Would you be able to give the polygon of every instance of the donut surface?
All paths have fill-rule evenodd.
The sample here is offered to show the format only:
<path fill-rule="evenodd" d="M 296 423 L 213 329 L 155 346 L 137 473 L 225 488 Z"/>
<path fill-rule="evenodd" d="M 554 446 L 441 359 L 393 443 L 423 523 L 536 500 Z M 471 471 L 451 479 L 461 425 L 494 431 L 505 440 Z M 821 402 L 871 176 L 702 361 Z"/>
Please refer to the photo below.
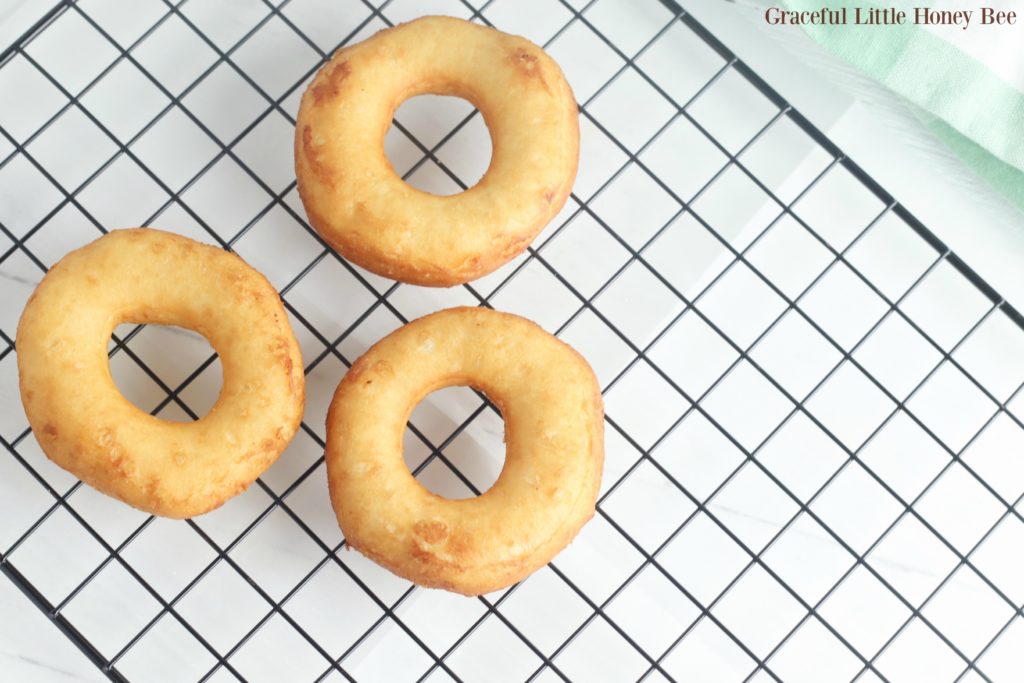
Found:
<path fill-rule="evenodd" d="M 328 412 L 326 462 L 332 504 L 348 544 L 395 573 L 417 583 L 469 595 L 485 593 L 516 583 L 551 560 L 594 514 L 603 463 L 603 407 L 600 388 L 589 365 L 577 352 L 533 323 L 520 317 L 480 308 L 452 308 L 412 321 L 378 342 L 353 365 L 337 389 Z M 414 406 L 432 391 L 454 385 L 471 386 L 483 391 L 504 417 L 506 452 L 503 469 L 492 487 L 477 498 L 449 500 L 427 490 L 413 477 L 403 459 L 403 432 Z"/>
<path fill-rule="evenodd" d="M 16 344 L 21 396 L 29 422 L 46 456 L 90 485 L 141 510 L 166 517 L 184 518 L 207 512 L 248 487 L 285 449 L 300 422 L 304 404 L 304 375 L 299 349 L 277 292 L 265 278 L 236 255 L 180 236 L 152 229 L 116 230 L 67 255 L 51 268 L 28 301 L 19 323 Z M 122 322 L 176 325 L 202 334 L 219 354 L 224 384 L 216 404 L 206 416 L 189 424 L 166 421 L 143 412 L 120 393 L 111 376 L 107 350 L 113 329 Z"/>
<path fill-rule="evenodd" d="M 310 83 L 302 98 L 296 126 L 295 159 L 299 192 L 311 224 L 344 257 L 380 275 L 420 285 L 447 286 L 467 282 L 492 271 L 522 251 L 565 204 L 575 178 L 579 153 L 578 109 L 570 88 L 557 64 L 540 48 L 525 39 L 459 19 L 435 16 L 422 18 L 381 31 L 365 41 L 339 50 Z M 492 138 L 492 159 L 484 177 L 469 190 L 450 196 L 436 196 L 411 187 L 398 176 L 384 152 L 384 139 L 398 105 L 410 97 L 427 93 L 463 97 L 480 110 Z"/>

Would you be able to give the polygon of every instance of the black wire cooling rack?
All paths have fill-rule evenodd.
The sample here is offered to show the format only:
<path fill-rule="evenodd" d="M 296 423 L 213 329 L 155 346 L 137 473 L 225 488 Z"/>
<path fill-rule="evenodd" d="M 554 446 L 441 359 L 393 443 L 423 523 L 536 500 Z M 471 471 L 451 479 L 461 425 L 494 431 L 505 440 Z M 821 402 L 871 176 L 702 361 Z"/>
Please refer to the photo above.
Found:
<path fill-rule="evenodd" d="M 126 221 L 184 230 L 237 252 L 273 273 L 302 345 L 312 393 L 329 391 L 358 353 L 387 330 L 445 304 L 469 302 L 526 313 L 581 349 L 601 375 L 607 403 L 608 464 L 596 517 L 567 552 L 519 586 L 474 600 L 418 589 L 348 552 L 324 508 L 322 400 L 314 399 L 283 471 L 271 470 L 247 493 L 207 518 L 170 523 L 113 506 L 46 462 L 18 410 L 13 316 L 0 325 L 3 389 L 12 413 L 1 426 L 8 513 L 0 543 L 1 569 L 110 680 L 848 680 L 1016 680 L 1024 662 L 1021 496 L 1024 492 L 1023 318 L 949 249 L 690 15 L 673 3 L 551 0 L 471 3 L 268 1 L 115 3 L 62 1 L 0 57 L 0 187 L 5 287 L 21 299 L 62 252 L 54 236 L 80 244 Z M 527 253 L 492 276 L 457 289 L 427 292 L 376 278 L 339 258 L 312 232 L 295 198 L 289 144 L 296 101 L 313 73 L 335 48 L 418 14 L 446 11 L 512 31 L 516 20 L 533 22 L 566 70 L 580 100 L 584 142 L 580 179 L 568 206 Z M 147 328 L 137 325 L 114 337 L 109 355 L 152 383 L 152 413 L 195 420 L 217 362 L 208 352 L 170 380 L 138 344 Z M 461 437 L 501 417 L 481 398 L 442 431 L 410 425 L 411 466 L 420 479 L 443 478 L 469 496 L 487 487 L 459 447 Z M 441 189 L 467 188 L 459 136 L 482 123 L 467 107 L 444 135 L 430 138 L 397 120 L 409 179 L 429 168 Z M 782 151 L 800 148 L 799 187 L 781 185 L 763 151 L 772 138 Z M 180 150 L 207 149 L 202 161 L 175 171 L 150 150 L 155 135 Z M 752 192 L 766 201 L 753 232 L 734 229 L 728 211 Z M 246 242 L 270 224 L 280 251 L 247 254 Z M 51 141 L 72 118 L 93 133 L 56 147 Z M 620 33 L 631 16 L 651 23 L 641 39 Z M 700 262 L 700 278 L 684 279 L 701 248 L 721 254 Z M 659 204 L 669 207 L 654 225 L 637 207 Z M 681 45 L 692 59 L 665 62 L 663 51 Z M 301 288 L 311 281 L 322 304 L 313 307 Z M 314 245 L 307 254 L 288 248 L 293 241 Z M 98 96 L 112 88 L 116 112 Z M 71 33 L 84 47 L 61 50 Z M 281 67 L 300 53 L 300 72 Z M 608 100 L 631 102 L 624 117 Z"/>

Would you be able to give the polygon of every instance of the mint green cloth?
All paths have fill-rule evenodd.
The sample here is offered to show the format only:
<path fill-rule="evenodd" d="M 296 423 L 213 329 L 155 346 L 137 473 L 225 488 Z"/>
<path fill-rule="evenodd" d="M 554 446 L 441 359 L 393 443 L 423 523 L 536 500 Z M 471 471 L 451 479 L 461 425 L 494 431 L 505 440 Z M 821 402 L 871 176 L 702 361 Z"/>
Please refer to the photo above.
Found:
<path fill-rule="evenodd" d="M 873 26 L 845 25 L 809 25 L 803 27 L 806 33 L 825 48 L 907 100 L 921 110 L 923 120 L 940 139 L 994 188 L 1024 211 L 1024 94 L 994 74 L 989 67 L 923 27 L 909 23 L 901 25 Z M 823 7 L 837 8 L 871 7 L 871 3 L 830 0 L 783 0 L 786 9 L 815 11 Z M 1024 25 L 1010 27 L 972 26 L 967 29 L 989 31 L 1010 30 L 1024 33 Z M 1000 56 L 1024 61 L 1024 42 L 1022 38 L 1018 54 Z"/>

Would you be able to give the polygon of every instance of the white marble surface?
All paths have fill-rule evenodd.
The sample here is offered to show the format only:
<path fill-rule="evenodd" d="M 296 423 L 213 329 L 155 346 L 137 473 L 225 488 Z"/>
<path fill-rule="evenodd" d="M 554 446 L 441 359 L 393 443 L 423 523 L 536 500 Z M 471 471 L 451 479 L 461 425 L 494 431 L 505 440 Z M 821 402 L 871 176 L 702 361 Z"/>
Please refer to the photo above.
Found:
<path fill-rule="evenodd" d="M 73 682 L 96 683 L 108 680 L 95 667 L 12 582 L 3 577 L 0 581 L 0 614 L 5 615 L 0 621 L 0 667 L 4 680 L 28 683 L 69 683 Z"/>
<path fill-rule="evenodd" d="M 5 577 L 0 576 L 0 614 L 5 615 L 0 621 L 0 671 L 6 680 L 39 683 L 82 681 L 91 683 L 108 680 L 96 668 L 18 588 Z M 43 14 L 51 3 L 44 1 L 0 0 L 0 49 L 4 48 Z"/>
<path fill-rule="evenodd" d="M 681 4 L 725 42 L 740 57 L 753 66 L 765 80 L 881 184 L 1019 310 L 1024 310 L 1024 223 L 1024 214 L 981 181 L 971 169 L 949 152 L 900 100 L 815 44 L 797 27 L 768 26 L 763 20 L 763 9 L 768 0 L 741 0 L 737 2 L 682 0 Z M 1017 28 L 999 32 L 1002 39 L 1020 32 Z"/>
<path fill-rule="evenodd" d="M 851 128 L 851 99 L 751 37 L 744 19 L 688 3 L 728 45 L 735 48 L 824 130 L 846 136 Z M 4 622 L 0 648 L 20 676 L 100 678 L 83 656 L 6 581 L 0 578 Z M 382 614 L 347 575 L 329 562 L 284 609 L 335 653 Z M 106 652 L 116 652 L 157 610 L 155 601 L 113 564 L 70 604 L 68 612 Z M 237 572 L 222 563 L 176 607 L 220 651 L 228 650 L 269 608 Z M 106 556 L 68 515 L 57 514 L 13 557 L 56 602 Z M 320 548 L 279 510 L 230 554 L 276 600 L 323 555 Z M 659 557 L 699 600 L 708 603 L 750 557 L 705 516 L 698 516 Z M 698 612 L 659 572 L 647 569 L 606 611 L 646 648 L 665 648 Z M 214 551 L 182 522 L 153 522 L 124 553 L 164 598 L 171 598 L 212 559 Z M 747 546 L 757 551 L 798 508 L 750 464 L 706 506 Z M 606 510 L 650 552 L 694 506 L 647 463 L 605 503 Z M 547 654 L 592 611 L 547 568 L 525 583 L 500 609 Z M 803 610 L 756 566 L 714 610 L 760 657 Z M 742 458 L 706 420 L 694 417 L 661 442 L 652 454 L 702 500 Z M 598 603 L 641 563 L 642 555 L 599 515 L 555 564 Z M 859 468 L 851 468 L 812 505 L 860 553 L 902 509 Z M 764 555 L 810 601 L 852 558 L 805 516 Z M 842 456 L 807 419 L 794 419 L 758 456 L 798 496 L 811 495 Z M 608 413 L 646 449 L 686 404 L 641 365 L 608 391 Z M 908 612 L 860 569 L 822 609 L 861 648 L 880 647 L 881 621 L 893 631 Z M 374 300 L 369 292 L 328 258 L 286 298 L 319 328 L 336 333 Z M 788 406 L 744 365 L 704 404 L 744 445 L 755 443 Z M 640 268 L 632 268 L 594 304 L 643 345 L 682 308 Z M 139 681 L 202 675 L 213 658 L 167 616 L 118 666 Z M 694 295 L 731 260 L 723 247 L 686 219 L 647 255 L 683 293 Z M 237 250 L 280 287 L 317 254 L 317 246 L 277 207 L 239 242 Z M 650 352 L 687 389 L 706 387 L 735 355 L 692 314 Z M 941 577 L 951 553 L 937 551 L 924 528 L 907 523 L 870 555 L 871 565 L 901 590 L 915 596 Z M 626 259 L 625 251 L 584 214 L 542 251 L 574 285 L 585 290 Z M 253 680 L 319 674 L 320 656 L 275 616 L 230 661 Z M 631 679 L 647 665 L 599 618 L 560 656 L 559 665 L 580 680 Z M 396 611 L 433 650 L 440 653 L 485 610 L 484 603 L 417 589 Z M 598 214 L 637 244 L 674 205 L 633 172 L 591 203 Z M 810 344 L 798 320 L 752 351 L 799 398 L 836 350 Z M 345 663 L 360 680 L 396 680 L 429 665 L 430 658 L 391 623 L 377 630 Z M 772 204 L 728 174 L 725 195 L 710 192 L 695 205 L 734 244 L 743 246 L 774 216 Z M 544 269 L 529 267 L 495 298 L 495 306 L 527 315 L 554 331 L 579 304 Z M 499 655 L 512 679 L 535 664 L 534 655 L 491 618 L 451 660 L 464 679 L 483 680 Z M 717 671 L 741 677 L 750 660 L 706 619 L 666 661 L 696 681 Z M 738 276 L 711 290 L 700 307 L 743 345 L 779 301 L 749 297 L 750 277 Z M 723 158 L 690 127 L 678 126 L 669 148 L 644 156 L 675 187 L 706 181 Z M 900 460 L 917 433 L 899 420 L 864 458 L 909 501 L 940 459 Z M 150 327 L 133 342 L 133 350 L 171 384 L 204 358 L 209 349 L 194 335 Z M 265 200 L 263 192 L 226 171 L 185 197 L 227 235 L 239 227 L 239 211 Z M 823 166 L 813 149 L 793 144 L 790 130 L 751 161 L 781 196 L 790 197 Z M 849 378 L 811 404 L 833 430 L 854 442 L 878 409 L 877 395 Z M 496 475 L 501 421 L 487 412 L 445 452 L 483 489 Z M 858 664 L 821 629 L 806 628 L 771 662 L 790 679 L 806 678 L 821 657 L 837 668 Z M 612 69 L 616 60 L 581 30 L 554 50 L 583 100 Z M 632 355 L 587 313 L 562 334 L 590 359 L 603 385 L 610 383 Z M 920 508 L 942 531 L 966 542 L 990 516 L 989 500 L 951 519 L 946 501 L 970 500 L 971 483 L 953 475 L 942 481 L 946 498 L 927 498 Z M 782 239 L 751 257 L 790 292 L 822 257 L 819 245 Z M 849 324 L 878 304 L 840 276 L 812 310 L 815 318 L 844 339 L 856 333 Z M 69 500 L 113 546 L 146 518 L 83 486 Z M 727 81 L 695 109 L 697 117 L 729 138 L 763 113 L 758 99 L 737 115 L 733 98 L 749 96 L 742 83 Z M 52 499 L 15 467 L 0 483 L 16 495 L 0 496 L 0 531 L 16 534 Z M 325 544 L 341 541 L 328 504 L 322 467 L 287 498 L 287 504 Z M 480 404 L 470 392 L 456 389 L 430 396 L 412 417 L 430 439 L 439 440 Z M 257 486 L 196 522 L 221 548 L 270 503 L 267 494 Z M 578 195 L 588 197 L 625 156 L 585 122 Z M 307 422 L 321 437 L 327 402 L 345 367 L 330 355 L 308 375 Z M 401 287 L 389 300 L 410 319 L 439 307 L 474 301 L 466 291 Z M 902 273 L 925 269 L 918 241 L 886 240 L 882 232 L 883 267 L 873 275 L 898 290 Z M 48 224 L 31 245 L 49 263 L 96 233 L 73 218 Z M 495 22 L 540 40 L 566 17 L 535 1 L 521 15 L 496 2 Z M 319 456 L 314 442 L 302 434 L 263 479 L 279 492 Z M 877 209 L 869 197 L 836 189 L 827 206 L 804 204 L 799 213 L 813 223 L 836 216 L 860 218 Z M 160 389 L 120 354 L 111 365 L 120 386 L 137 405 L 150 409 L 163 397 Z M 854 155 L 898 196 L 914 200 L 941 182 L 913 184 L 886 169 L 891 149 Z M 340 553 L 345 564 L 388 603 L 409 586 L 354 553 Z M 415 133 L 435 137 L 465 108 L 432 109 L 419 99 L 399 114 Z M 481 168 L 482 126 L 470 125 L 443 159 L 468 177 Z M 14 319 L 40 272 L 6 268 L 1 322 Z M 944 602 L 928 612 L 952 628 L 979 592 L 970 580 L 952 583 Z M 977 303 L 967 292 L 943 289 L 942 282 L 919 306 L 924 319 L 947 306 L 969 318 Z M 610 428 L 604 492 L 637 459 L 635 448 Z M 351 359 L 398 322 L 389 314 L 373 316 L 340 346 Z M 883 659 L 896 673 L 934 644 L 935 637 L 913 631 Z M 634 120 L 603 98 L 592 109 L 618 132 L 648 126 L 662 111 L 647 108 Z M 9 359 L 0 392 L 4 435 L 24 428 Z M 625 20 L 611 12 L 594 18 L 626 40 L 651 33 L 657 12 Z M 904 387 L 917 364 L 894 368 L 881 362 L 907 331 L 895 329 L 882 353 L 864 354 L 894 386 Z M 215 365 L 185 392 L 184 399 L 201 414 L 216 398 L 219 370 Z M 1013 544 L 1003 540 L 981 559 L 1015 590 Z M 291 152 L 254 161 L 267 184 L 284 186 Z M 89 205 L 125 224 L 142 212 L 135 196 Z M 444 467 L 429 467 L 421 481 L 456 498 L 467 491 Z M 171 207 L 156 223 L 202 239 L 205 234 L 181 208 Z M 987 477 L 1011 486 L 1019 479 L 990 440 Z M 1005 366 L 987 347 L 967 360 L 996 385 Z M 693 84 L 720 67 L 680 34 L 677 46 L 702 69 Z M 387 147 L 397 167 L 409 167 L 420 153 L 396 134 Z M 431 165 L 413 181 L 435 191 L 450 192 L 453 184 Z M 307 363 L 323 349 L 310 331 L 294 321 Z M 671 52 L 643 60 L 644 66 L 670 75 L 678 63 Z M 917 407 L 942 426 L 948 405 L 935 396 Z M 414 463 L 427 455 L 422 442 L 409 438 L 406 457 Z M 618 100 L 648 95 L 633 78 Z M 997 605 L 978 619 L 987 628 L 1003 614 Z M 62 491 L 70 483 L 52 468 L 43 472 Z M 920 216 L 942 235 L 943 215 Z M 508 269 L 475 284 L 487 292 Z M 412 13 L 418 5 L 396 2 L 396 13 Z M 791 224 L 774 230 L 777 236 L 800 234 Z M 29 441 L 35 467 L 48 466 Z M 230 203 L 219 190 L 227 182 L 233 190 Z M 677 164 L 679 148 L 687 150 L 687 165 Z"/>

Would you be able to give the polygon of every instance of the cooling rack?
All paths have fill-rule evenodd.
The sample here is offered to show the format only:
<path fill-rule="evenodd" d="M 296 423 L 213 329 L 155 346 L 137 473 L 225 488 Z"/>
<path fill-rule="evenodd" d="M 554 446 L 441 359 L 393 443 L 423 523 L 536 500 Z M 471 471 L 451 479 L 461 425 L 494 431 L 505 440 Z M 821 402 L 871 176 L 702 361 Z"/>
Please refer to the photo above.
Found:
<path fill-rule="evenodd" d="M 707 30 L 672 2 L 609 0 L 264 1 L 62 1 L 0 57 L 0 275 L 4 276 L 0 362 L 0 568 L 110 680 L 538 680 L 863 681 L 1016 680 L 1024 662 L 1024 523 L 1019 506 L 1024 489 L 1024 320 L 997 293 Z M 32 287 L 60 256 L 111 228 L 150 224 L 233 249 L 264 272 L 280 291 L 304 352 L 309 396 L 303 427 L 288 451 L 251 489 L 212 514 L 182 522 L 151 518 L 96 493 L 44 459 L 19 406 L 14 338 L 17 317 Z M 456 304 L 483 305 L 526 315 L 581 350 L 599 374 L 606 400 L 607 463 L 597 514 L 573 545 L 517 587 L 473 599 L 417 588 L 345 549 L 328 503 L 322 454 L 326 403 L 346 367 L 381 335 L 422 314 Z M 569 204 L 525 254 L 490 276 L 451 290 L 431 290 L 385 281 L 340 259 L 309 229 L 296 194 L 291 162 L 293 118 L 304 86 L 333 49 L 427 12 L 452 14 L 527 36 L 550 51 L 565 69 L 581 108 L 581 171 Z M 450 497 L 474 496 L 493 482 L 501 468 L 502 418 L 480 395 L 457 387 L 432 394 L 415 410 L 406 433 L 406 461 L 423 484 Z M 136 404 L 166 419 L 193 420 L 211 407 L 219 387 L 219 361 L 202 339 L 174 328 L 128 325 L 116 329 L 109 352 L 116 383 Z M 487 132 L 479 116 L 463 101 L 418 97 L 400 108 L 386 144 L 395 169 L 416 186 L 444 194 L 466 188 L 486 169 Z"/>

